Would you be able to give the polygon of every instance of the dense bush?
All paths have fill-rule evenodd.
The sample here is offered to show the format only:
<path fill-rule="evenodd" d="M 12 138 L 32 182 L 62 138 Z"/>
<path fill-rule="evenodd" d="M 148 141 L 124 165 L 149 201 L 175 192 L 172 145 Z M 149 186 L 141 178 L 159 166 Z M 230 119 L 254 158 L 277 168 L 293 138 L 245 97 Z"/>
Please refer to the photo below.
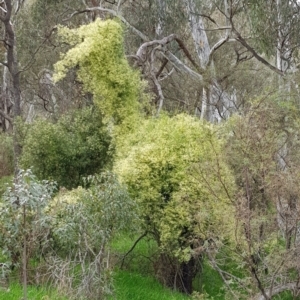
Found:
<path fill-rule="evenodd" d="M 23 154 L 21 158 L 21 164 L 24 169 L 30 167 L 39 179 L 44 179 L 55 180 L 59 186 L 70 188 L 78 186 L 82 181 L 82 177 L 90 175 L 99 172 L 110 165 L 112 157 L 113 151 L 111 143 L 111 138 L 108 131 L 105 127 L 102 122 L 101 114 L 96 110 L 92 108 L 86 108 L 63 117 L 55 124 L 45 120 L 38 120 L 30 126 L 24 142 L 23 150 Z"/>
<path fill-rule="evenodd" d="M 48 212 L 52 217 L 52 238 L 55 255 L 49 258 L 52 266 L 50 279 L 58 289 L 63 291 L 70 295 L 72 299 L 105 299 L 105 295 L 113 293 L 112 282 L 112 261 L 110 257 L 109 245 L 112 239 L 125 230 L 132 230 L 134 227 L 136 214 L 135 213 L 135 203 L 130 199 L 126 190 L 118 181 L 115 175 L 105 172 L 100 175 L 91 176 L 87 178 L 89 188 L 87 189 L 80 187 L 71 191 L 61 191 L 49 207 Z"/>
<path fill-rule="evenodd" d="M 160 247 L 161 253 L 159 264 L 163 269 L 159 275 L 164 283 L 168 285 L 190 293 L 192 289 L 191 284 L 194 274 L 196 256 L 201 260 L 201 255 L 194 249 L 203 249 L 212 241 L 221 242 L 229 237 L 232 224 L 233 208 L 230 204 L 230 198 L 234 191 L 234 185 L 233 178 L 222 156 L 222 140 L 218 138 L 217 127 L 207 124 L 187 115 L 179 115 L 172 118 L 165 116 L 154 119 L 145 120 L 138 131 L 126 137 L 123 145 L 123 149 L 119 150 L 115 170 L 128 188 L 130 195 L 138 202 L 140 215 L 143 221 L 143 227 L 154 239 Z M 189 275 L 186 275 L 188 269 Z"/>
<path fill-rule="evenodd" d="M 18 174 L 2 196 L 2 200 L 0 204 L 0 234 L 1 262 L 1 275 L 6 275 L 15 268 L 20 269 L 20 278 L 25 285 L 29 275 L 29 261 L 34 258 L 39 258 L 43 253 L 47 243 L 47 237 L 50 229 L 49 226 L 50 224 L 48 216 L 44 214 L 44 209 L 48 204 L 55 187 L 55 184 L 44 181 L 38 181 L 36 177 L 32 174 L 31 170 L 20 170 Z"/>

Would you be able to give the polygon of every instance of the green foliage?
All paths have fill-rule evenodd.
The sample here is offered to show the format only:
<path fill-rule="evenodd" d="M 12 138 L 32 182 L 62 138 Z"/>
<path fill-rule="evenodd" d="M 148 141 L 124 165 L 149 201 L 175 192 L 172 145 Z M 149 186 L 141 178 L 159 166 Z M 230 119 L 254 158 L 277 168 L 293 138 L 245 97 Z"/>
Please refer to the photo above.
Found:
<path fill-rule="evenodd" d="M 9 135 L 4 133 L 0 133 L 0 177 L 11 175 L 13 172 L 14 167 L 13 160 L 13 141 L 12 136 Z"/>
<path fill-rule="evenodd" d="M 133 232 L 125 232 L 120 234 L 113 239 L 110 245 L 112 250 L 115 256 L 122 257 L 120 261 L 120 267 L 127 270 L 131 272 L 138 273 L 142 275 L 149 276 L 150 274 L 154 275 L 153 269 L 154 267 L 152 262 L 157 255 L 159 249 L 158 248 L 156 241 L 154 241 L 152 237 L 148 236 L 144 236 L 141 238 L 142 235 L 137 233 L 137 228 L 139 228 L 138 224 Z M 134 244 L 135 245 L 133 250 L 132 248 Z M 138 238 L 140 240 L 137 242 Z M 128 252 L 131 249 L 129 253 Z"/>
<path fill-rule="evenodd" d="M 39 287 L 31 285 L 28 288 L 27 300 L 68 300 L 67 298 L 61 295 L 53 289 L 46 287 Z M 1 289 L 0 287 L 0 299 L 11 300 L 22 299 L 23 294 L 22 287 L 21 285 L 17 284 L 11 284 L 7 290 Z"/>
<path fill-rule="evenodd" d="M 105 173 L 98 176 L 92 176 L 88 179 L 89 189 L 78 188 L 78 189 L 61 194 L 56 197 L 48 208 L 49 214 L 53 216 L 52 230 L 52 235 L 54 246 L 59 257 L 53 260 L 53 267 L 55 270 L 52 274 L 52 279 L 60 290 L 64 290 L 76 299 L 100 299 L 113 292 L 112 279 L 112 268 L 110 258 L 109 244 L 114 237 L 121 231 L 134 227 L 135 211 L 135 205 L 128 195 L 125 188 L 119 183 L 114 175 L 110 173 Z M 71 281 L 69 285 L 64 285 L 65 280 Z"/>
<path fill-rule="evenodd" d="M 266 287 L 271 279 L 280 282 L 294 281 L 293 272 L 297 273 L 293 259 L 289 258 L 290 252 L 297 256 L 297 247 L 298 233 L 291 229 L 299 227 L 295 218 L 295 213 L 299 205 L 300 194 L 299 183 L 300 178 L 299 153 L 299 141 L 300 127 L 299 110 L 290 102 L 283 102 L 278 99 L 278 93 L 273 97 L 261 97 L 253 101 L 244 116 L 234 116 L 227 124 L 231 132 L 226 148 L 226 155 L 233 172 L 238 190 L 235 198 L 237 222 L 236 231 L 237 247 L 231 255 L 236 251 L 239 257 L 241 267 L 250 286 L 252 269 L 255 265 L 255 270 Z M 253 266 L 249 266 L 249 259 L 253 261 Z"/>
<path fill-rule="evenodd" d="M 8 186 L 12 181 L 12 176 L 4 176 L 0 178 L 0 199 L 2 195 L 6 190 Z"/>
<path fill-rule="evenodd" d="M 54 80 L 58 81 L 64 78 L 69 69 L 77 66 L 79 67 L 77 73 L 79 80 L 83 82 L 85 90 L 91 92 L 94 96 L 94 101 L 104 114 L 107 120 L 111 120 L 116 124 L 120 124 L 126 120 L 126 126 L 131 126 L 132 118 L 136 117 L 139 109 L 138 94 L 141 83 L 137 72 L 133 71 L 130 67 L 125 57 L 123 45 L 122 26 L 117 22 L 113 20 L 102 21 L 99 19 L 90 24 L 82 26 L 76 29 L 69 29 L 65 27 L 59 27 L 59 34 L 63 40 L 70 44 L 73 47 L 54 65 L 55 71 Z"/>
<path fill-rule="evenodd" d="M 11 187 L 9 187 L 2 197 L 3 199 L 0 205 L 0 247 L 2 251 L 3 258 L 2 271 L 9 271 L 11 267 L 17 266 L 20 261 L 20 255 L 23 249 L 25 240 L 28 247 L 27 252 L 29 254 L 28 259 L 42 250 L 39 247 L 43 245 L 49 229 L 50 220 L 43 212 L 44 208 L 47 206 L 54 189 L 54 184 L 46 182 L 39 182 L 30 170 L 20 170 Z"/>
<path fill-rule="evenodd" d="M 300 22 L 298 10 L 296 8 L 290 1 L 277 1 L 275 2 L 271 0 L 266 1 L 252 0 L 243 1 L 243 11 L 247 12 L 251 33 L 254 37 L 253 42 L 260 52 L 265 53 L 268 57 L 275 56 L 275 49 L 278 48 L 278 37 L 281 49 L 279 48 L 283 57 L 286 55 L 285 51 L 293 51 L 293 45 L 298 43 L 298 34 Z"/>
<path fill-rule="evenodd" d="M 101 114 L 96 109 L 90 108 L 86 108 L 79 111 L 74 112 L 61 118 L 58 123 L 54 124 L 46 120 L 38 120 L 29 127 L 28 132 L 25 138 L 21 160 L 22 168 L 31 167 L 35 174 L 41 179 L 55 180 L 59 186 L 63 186 L 67 188 L 77 187 L 82 181 L 82 177 L 90 175 L 100 171 L 109 166 L 112 158 L 113 150 L 111 144 L 111 137 L 102 122 Z"/>
<path fill-rule="evenodd" d="M 116 293 L 114 298 L 110 298 L 108 299 L 127 300 L 129 299 L 134 300 L 145 300 L 143 299 L 152 300 L 158 300 L 156 299 L 165 300 L 186 300 L 190 298 L 177 292 L 173 292 L 165 288 L 154 279 L 154 278 L 142 276 L 136 273 L 130 273 L 126 271 L 117 271 L 114 276 L 115 283 L 116 287 Z"/>
<path fill-rule="evenodd" d="M 192 253 L 191 245 L 194 240 L 203 241 L 207 239 L 216 237 L 220 240 L 227 235 L 231 223 L 232 209 L 229 199 L 234 187 L 233 180 L 221 157 L 221 142 L 218 138 L 213 127 L 186 115 L 179 115 L 172 118 L 165 116 L 158 119 L 151 119 L 144 122 L 138 131 L 127 137 L 123 148 L 118 154 L 120 158 L 116 163 L 115 170 L 120 176 L 123 182 L 127 184 L 130 193 L 139 205 L 140 214 L 144 221 L 144 227 L 151 232 L 162 249 L 183 261 L 188 261 Z M 222 226 L 222 232 L 218 231 Z"/>
<path fill-rule="evenodd" d="M 54 227 L 54 238 L 59 245 L 58 249 L 66 249 L 65 253 L 72 249 L 78 249 L 79 245 L 77 239 L 79 228 L 85 232 L 91 239 L 92 249 L 100 249 L 102 245 L 106 245 L 120 230 L 125 230 L 135 217 L 134 204 L 129 197 L 125 188 L 120 184 L 112 173 L 104 172 L 103 174 L 88 177 L 87 182 L 90 187 L 87 189 L 80 187 L 71 191 L 63 191 L 55 198 L 49 207 L 51 215 L 56 216 Z M 86 246 L 84 243 L 82 247 Z"/>

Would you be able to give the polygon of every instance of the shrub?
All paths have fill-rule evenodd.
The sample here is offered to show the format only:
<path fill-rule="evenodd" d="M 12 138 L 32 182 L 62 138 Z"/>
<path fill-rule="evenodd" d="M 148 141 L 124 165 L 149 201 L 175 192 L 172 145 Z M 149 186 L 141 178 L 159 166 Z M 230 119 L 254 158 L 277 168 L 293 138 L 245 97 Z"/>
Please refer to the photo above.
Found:
<path fill-rule="evenodd" d="M 135 206 L 133 202 L 129 197 L 126 190 L 117 180 L 113 174 L 105 172 L 101 175 L 92 176 L 88 178 L 89 189 L 84 189 L 80 187 L 74 190 L 62 192 L 55 198 L 51 206 L 49 206 L 49 214 L 53 215 L 52 232 L 52 238 L 54 242 L 55 255 L 48 259 L 52 266 L 50 271 L 52 281 L 58 289 L 65 292 L 76 299 L 100 299 L 113 292 L 112 283 L 112 269 L 108 245 L 117 234 L 132 227 L 134 223 L 135 213 Z"/>
<path fill-rule="evenodd" d="M 111 137 L 102 122 L 101 114 L 96 110 L 92 108 L 87 108 L 74 112 L 61 118 L 55 125 L 47 120 L 37 120 L 29 129 L 24 142 L 23 153 L 21 159 L 21 164 L 24 169 L 30 167 L 39 179 L 55 180 L 59 185 L 68 188 L 76 187 L 82 183 L 82 178 L 89 175 L 99 172 L 108 167 L 112 159 L 113 149 L 111 142 Z"/>

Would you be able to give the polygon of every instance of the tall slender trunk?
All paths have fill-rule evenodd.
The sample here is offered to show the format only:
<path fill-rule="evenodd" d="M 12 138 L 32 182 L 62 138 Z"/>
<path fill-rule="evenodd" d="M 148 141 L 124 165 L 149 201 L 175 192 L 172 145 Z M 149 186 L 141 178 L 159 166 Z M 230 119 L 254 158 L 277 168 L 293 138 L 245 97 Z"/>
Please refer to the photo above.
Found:
<path fill-rule="evenodd" d="M 211 122 L 220 122 L 224 118 L 229 117 L 231 103 L 233 100 L 227 93 L 222 90 L 214 75 L 215 74 L 214 65 L 211 59 L 211 49 L 205 29 L 203 20 L 197 9 L 195 0 L 185 0 L 188 11 L 189 23 L 196 52 L 202 69 L 207 73 L 210 80 L 207 86 L 203 86 L 202 93 L 202 101 L 200 119 L 206 119 Z M 225 1 L 226 10 L 228 9 L 226 0 Z M 229 35 L 229 30 L 226 30 L 226 35 Z"/>
<path fill-rule="evenodd" d="M 11 93 L 12 97 L 11 101 L 13 104 L 13 115 L 15 122 L 21 115 L 21 104 L 20 81 L 20 73 L 19 73 L 17 56 L 16 47 L 16 42 L 14 29 L 12 24 L 12 20 L 13 8 L 11 0 L 5 0 L 6 12 L 0 18 L 0 19 L 4 26 L 5 31 L 5 35 L 6 55 L 7 60 L 6 63 L 5 68 L 7 68 L 11 77 Z M 18 171 L 18 162 L 21 152 L 21 147 L 18 138 L 17 125 L 16 127 L 14 123 L 13 129 L 14 143 L 14 155 L 15 173 L 19 172 Z"/>

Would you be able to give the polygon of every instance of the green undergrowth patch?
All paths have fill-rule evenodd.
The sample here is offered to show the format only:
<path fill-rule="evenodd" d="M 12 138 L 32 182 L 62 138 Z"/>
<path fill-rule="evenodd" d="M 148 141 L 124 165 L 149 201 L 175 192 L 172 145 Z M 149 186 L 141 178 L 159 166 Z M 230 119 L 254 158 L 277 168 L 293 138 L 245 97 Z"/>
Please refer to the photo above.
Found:
<path fill-rule="evenodd" d="M 67 298 L 58 294 L 56 291 L 50 288 L 33 286 L 29 285 L 28 288 L 27 296 L 27 300 L 67 300 Z M 21 285 L 17 284 L 11 284 L 8 289 L 2 288 L 0 288 L 0 299 L 11 300 L 19 300 L 23 299 L 23 289 Z"/>
<path fill-rule="evenodd" d="M 158 253 L 158 247 L 154 241 L 147 237 L 143 237 L 136 245 L 132 251 L 128 254 L 128 252 L 141 235 L 135 235 L 130 237 L 128 234 L 124 233 L 118 236 L 110 245 L 113 252 L 117 258 L 117 267 L 122 266 L 122 270 L 116 272 L 114 285 L 116 289 L 117 300 L 134 299 L 190 299 L 190 298 L 179 293 L 173 295 L 171 290 L 162 286 L 155 278 L 154 275 L 153 263 Z M 193 285 L 195 291 L 197 292 L 209 295 L 213 299 L 225 299 L 225 294 L 224 285 L 219 274 L 204 259 L 203 266 L 203 273 L 196 276 Z M 142 290 L 145 290 L 145 293 L 153 293 L 153 298 L 147 298 Z M 159 293 L 166 290 L 166 298 L 160 298 Z M 154 291 L 152 287 L 158 287 L 159 292 Z M 132 294 L 136 294 L 136 298 L 131 298 Z M 123 262 L 124 255 L 126 256 Z"/>
<path fill-rule="evenodd" d="M 154 240 L 146 236 L 141 238 L 142 234 L 138 235 L 131 236 L 125 233 L 123 233 L 113 240 L 110 246 L 115 256 L 117 266 L 123 269 L 129 270 L 133 272 L 141 273 L 145 275 L 153 274 L 153 265 L 154 258 L 158 251 L 158 248 Z M 138 238 L 140 240 L 137 242 Z"/>
<path fill-rule="evenodd" d="M 194 290 L 199 292 L 205 294 L 209 295 L 212 299 L 216 299 L 221 300 L 225 299 L 225 295 L 224 284 L 218 272 L 213 269 L 206 260 L 204 260 L 203 265 L 203 271 L 201 275 L 197 274 L 196 278 L 194 280 L 193 284 Z"/>
<path fill-rule="evenodd" d="M 115 293 L 114 297 L 112 297 L 108 300 L 145 300 L 145 299 L 150 300 L 186 300 L 191 298 L 180 293 L 174 292 L 164 287 L 159 283 L 152 277 L 143 276 L 137 273 L 132 273 L 128 271 L 121 270 L 116 272 L 114 277 Z"/>
<path fill-rule="evenodd" d="M 2 176 L 4 177 L 0 177 L 0 198 L 6 190 L 9 185 L 10 183 L 11 185 L 12 177 L 13 176 Z"/>
<path fill-rule="evenodd" d="M 285 300 L 298 299 L 300 298 L 294 298 L 291 292 L 289 291 L 285 291 L 281 293 L 280 294 L 273 297 L 272 299 L 277 300 Z"/>

